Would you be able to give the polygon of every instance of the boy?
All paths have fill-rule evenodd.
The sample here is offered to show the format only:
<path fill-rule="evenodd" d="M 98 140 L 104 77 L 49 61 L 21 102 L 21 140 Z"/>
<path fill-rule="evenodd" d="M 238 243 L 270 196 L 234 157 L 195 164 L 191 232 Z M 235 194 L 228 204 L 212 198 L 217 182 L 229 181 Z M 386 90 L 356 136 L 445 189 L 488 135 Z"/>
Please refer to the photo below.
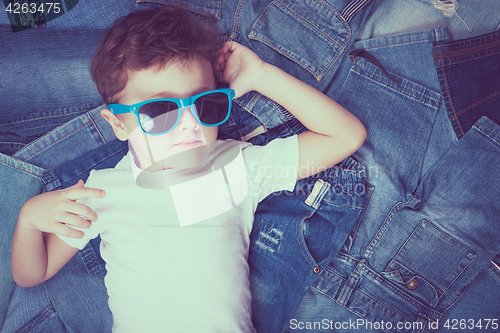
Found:
<path fill-rule="evenodd" d="M 189 14 L 177 8 L 166 7 L 160 11 L 145 11 L 132 13 L 114 25 L 101 42 L 92 61 L 92 74 L 101 95 L 110 108 L 101 113 L 112 127 L 118 139 L 128 141 L 130 151 L 114 168 L 92 172 L 84 187 L 82 180 L 69 189 L 45 193 L 28 200 L 21 210 L 12 244 L 12 273 L 16 283 L 24 287 L 36 285 L 52 277 L 80 249 L 92 238 L 101 235 L 101 253 L 107 268 L 106 283 L 115 332 L 185 332 L 189 331 L 252 332 L 247 256 L 249 236 L 257 203 L 274 191 L 292 190 L 297 180 L 319 172 L 308 165 L 333 166 L 358 149 L 366 137 L 365 128 L 354 116 L 320 92 L 263 61 L 250 50 L 234 42 L 217 45 L 213 35 Z M 231 100 L 253 89 L 272 99 L 287 109 L 311 131 L 274 141 L 263 147 L 230 140 L 217 140 L 217 127 L 229 118 Z M 229 89 L 216 89 L 216 77 L 229 85 Z"/>

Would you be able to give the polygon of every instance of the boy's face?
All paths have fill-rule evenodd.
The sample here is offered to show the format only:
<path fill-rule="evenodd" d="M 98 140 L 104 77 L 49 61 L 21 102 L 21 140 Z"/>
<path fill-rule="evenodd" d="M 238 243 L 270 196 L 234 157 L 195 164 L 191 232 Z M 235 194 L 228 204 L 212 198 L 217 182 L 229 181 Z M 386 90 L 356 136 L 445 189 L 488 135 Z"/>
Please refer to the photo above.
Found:
<path fill-rule="evenodd" d="M 166 168 L 189 168 L 198 164 L 208 151 L 217 138 L 218 127 L 207 127 L 200 124 L 193 116 L 188 106 L 182 110 L 181 119 L 176 127 L 171 131 L 165 134 L 156 136 L 144 134 L 139 127 L 133 113 L 121 114 L 120 119 L 107 110 L 103 110 L 102 114 L 112 126 L 117 137 L 121 140 L 129 140 L 129 144 L 133 149 L 140 163 L 140 168 L 155 171 Z M 172 60 L 162 70 L 148 69 L 131 73 L 130 77 L 119 101 L 120 104 L 131 105 L 148 100 L 160 98 L 187 98 L 203 92 L 215 89 L 215 81 L 211 64 L 205 58 L 197 57 L 184 63 Z"/>

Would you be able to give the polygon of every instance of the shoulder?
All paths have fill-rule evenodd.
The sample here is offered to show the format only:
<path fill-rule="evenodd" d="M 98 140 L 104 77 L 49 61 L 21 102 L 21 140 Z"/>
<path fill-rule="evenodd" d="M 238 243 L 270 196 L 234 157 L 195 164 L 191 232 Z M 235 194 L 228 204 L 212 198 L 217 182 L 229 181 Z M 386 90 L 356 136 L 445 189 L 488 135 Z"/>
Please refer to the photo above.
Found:
<path fill-rule="evenodd" d="M 128 155 L 125 155 L 115 167 L 113 168 L 94 170 L 91 171 L 86 183 L 86 186 L 93 187 L 103 187 L 111 185 L 129 178 L 133 180 L 133 176 L 130 165 L 130 159 Z"/>

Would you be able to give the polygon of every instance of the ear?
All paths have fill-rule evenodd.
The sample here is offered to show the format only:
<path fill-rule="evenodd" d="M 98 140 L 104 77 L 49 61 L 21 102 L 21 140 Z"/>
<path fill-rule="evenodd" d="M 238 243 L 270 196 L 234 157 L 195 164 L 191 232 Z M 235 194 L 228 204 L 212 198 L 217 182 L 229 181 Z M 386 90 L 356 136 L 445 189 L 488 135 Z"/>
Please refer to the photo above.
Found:
<path fill-rule="evenodd" d="M 117 138 L 122 141 L 126 141 L 128 138 L 129 133 L 127 131 L 124 126 L 123 122 L 115 115 L 110 111 L 107 109 L 102 109 L 101 114 L 106 121 L 110 124 Z"/>

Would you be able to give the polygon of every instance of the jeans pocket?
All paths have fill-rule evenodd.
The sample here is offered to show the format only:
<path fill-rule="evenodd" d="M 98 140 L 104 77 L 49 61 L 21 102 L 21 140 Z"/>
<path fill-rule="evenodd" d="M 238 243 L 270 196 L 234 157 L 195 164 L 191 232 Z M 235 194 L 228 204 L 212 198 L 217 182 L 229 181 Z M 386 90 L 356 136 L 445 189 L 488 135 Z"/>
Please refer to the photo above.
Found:
<path fill-rule="evenodd" d="M 337 10 L 324 1 L 310 1 L 282 0 L 271 2 L 259 16 L 253 26 L 249 34 L 251 40 L 259 41 L 263 44 L 256 43 L 251 45 L 257 53 L 267 62 L 274 64 L 291 73 L 290 63 L 280 57 L 283 56 L 297 64 L 312 74 L 319 83 L 328 71 L 332 69 L 334 65 L 338 66 L 337 60 L 342 54 L 350 40 L 351 32 L 350 27 Z"/>
<path fill-rule="evenodd" d="M 401 286 L 409 294 L 431 306 L 435 306 L 444 293 L 470 264 L 476 256 L 471 250 L 426 220 L 423 220 L 399 250 L 395 257 L 391 260 L 385 271 L 380 274 Z"/>
<path fill-rule="evenodd" d="M 221 21 L 222 4 L 222 0 L 135 0 L 139 3 L 155 3 L 174 6 L 173 5 L 182 7 L 183 8 L 194 13 L 210 17 Z"/>

